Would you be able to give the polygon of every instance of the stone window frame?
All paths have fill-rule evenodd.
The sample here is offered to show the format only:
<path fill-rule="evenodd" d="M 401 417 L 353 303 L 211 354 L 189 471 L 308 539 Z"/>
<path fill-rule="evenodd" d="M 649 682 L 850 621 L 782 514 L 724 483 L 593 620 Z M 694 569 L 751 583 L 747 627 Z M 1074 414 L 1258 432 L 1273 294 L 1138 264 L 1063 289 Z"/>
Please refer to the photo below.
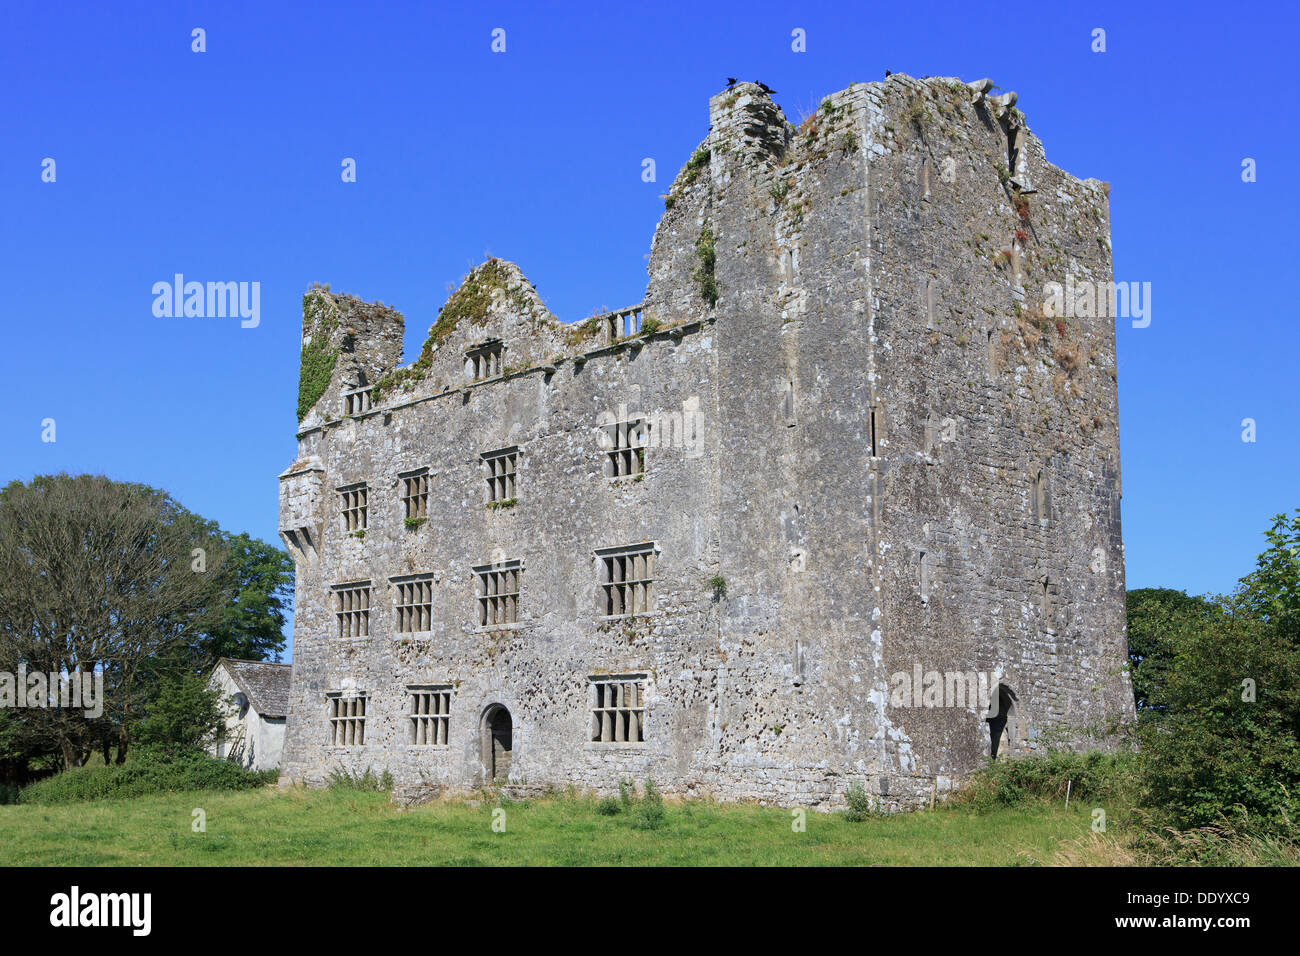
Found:
<path fill-rule="evenodd" d="M 404 688 L 409 701 L 407 714 L 409 731 L 407 745 L 422 749 L 449 749 L 450 711 L 455 692 L 455 685 L 451 683 L 409 684 Z"/>
<path fill-rule="evenodd" d="M 592 674 L 588 676 L 587 698 L 589 719 L 585 745 L 594 749 L 641 748 L 646 743 L 645 717 L 649 672 L 638 671 L 613 674 Z M 633 698 L 630 702 L 627 697 L 629 688 L 633 691 Z"/>
<path fill-rule="evenodd" d="M 373 396 L 370 387 L 364 387 L 344 393 L 345 416 L 352 416 L 364 414 L 373 408 Z"/>
<path fill-rule="evenodd" d="M 430 483 L 429 467 L 421 468 L 399 473 L 397 477 L 402 484 L 401 500 L 403 507 L 403 520 L 412 520 L 427 519 L 428 502 Z"/>
<path fill-rule="evenodd" d="M 465 352 L 465 364 L 466 376 L 470 382 L 482 381 L 499 376 L 503 373 L 505 345 L 501 339 L 491 339 L 473 346 Z"/>
<path fill-rule="evenodd" d="M 869 457 L 873 459 L 883 457 L 881 453 L 884 439 L 883 416 L 883 405 L 879 402 L 868 405 L 868 423 Z"/>
<path fill-rule="evenodd" d="M 1044 527 L 1050 524 L 1051 515 L 1050 492 L 1050 478 L 1046 468 L 1039 468 L 1031 479 L 1030 502 L 1035 522 Z"/>
<path fill-rule="evenodd" d="M 340 510 L 344 532 L 348 534 L 368 529 L 369 482 L 362 481 L 342 486 L 336 489 L 340 497 Z"/>
<path fill-rule="evenodd" d="M 600 620 L 615 620 L 646 616 L 654 613 L 655 569 L 661 550 L 656 542 L 649 541 L 640 543 L 602 548 L 594 550 L 597 563 L 596 613 Z"/>
<path fill-rule="evenodd" d="M 520 611 L 524 566 L 521 558 L 490 563 L 473 567 L 476 614 L 475 620 L 477 629 L 483 631 L 515 628 L 521 625 Z"/>
<path fill-rule="evenodd" d="M 635 477 L 646 474 L 646 450 L 650 444 L 650 421 L 647 415 L 636 415 L 620 421 L 600 423 L 601 442 L 605 458 L 605 478 L 612 481 Z"/>
<path fill-rule="evenodd" d="M 370 614 L 373 606 L 372 583 L 369 579 L 332 585 L 331 589 L 337 626 L 335 635 L 337 639 L 358 639 L 370 636 Z"/>
<path fill-rule="evenodd" d="M 620 310 L 606 314 L 605 322 L 607 341 L 612 343 L 639 335 L 642 329 L 643 313 L 643 306 L 635 306 Z"/>
<path fill-rule="evenodd" d="M 513 501 L 517 500 L 519 447 L 515 445 L 481 453 L 480 457 L 485 473 L 484 478 L 487 489 L 486 503 Z"/>
<path fill-rule="evenodd" d="M 1049 575 L 1045 574 L 1035 580 L 1035 587 L 1038 603 L 1039 616 L 1042 630 L 1048 634 L 1053 635 L 1057 634 L 1058 614 L 1058 609 L 1060 602 L 1058 581 Z"/>
<path fill-rule="evenodd" d="M 369 695 L 363 692 L 334 691 L 326 694 L 328 704 L 327 719 L 329 726 L 329 747 L 338 748 L 361 747 L 365 746 L 365 728 Z"/>
<path fill-rule="evenodd" d="M 414 574 L 390 577 L 389 582 L 396 590 L 394 610 L 394 634 L 418 634 L 432 632 L 432 616 L 434 576 L 432 572 Z M 412 617 L 415 617 L 415 627 L 410 626 Z"/>

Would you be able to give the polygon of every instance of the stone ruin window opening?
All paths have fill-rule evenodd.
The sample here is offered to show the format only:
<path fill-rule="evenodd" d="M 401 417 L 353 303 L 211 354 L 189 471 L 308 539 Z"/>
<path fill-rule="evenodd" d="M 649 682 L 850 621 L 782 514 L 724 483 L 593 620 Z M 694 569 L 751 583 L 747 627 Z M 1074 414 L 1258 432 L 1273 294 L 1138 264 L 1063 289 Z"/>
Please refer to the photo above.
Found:
<path fill-rule="evenodd" d="M 645 473 L 645 449 L 649 443 L 649 423 L 644 417 L 602 425 L 604 435 L 602 443 L 606 449 L 607 464 L 606 472 L 607 478 L 620 478 L 640 475 Z"/>
<path fill-rule="evenodd" d="M 482 459 L 486 468 L 487 498 L 488 503 L 512 501 L 517 497 L 516 481 L 518 453 L 517 447 L 512 447 L 482 454 Z"/>
<path fill-rule="evenodd" d="M 422 575 L 414 578 L 394 580 L 397 589 L 396 610 L 396 632 L 401 633 L 427 632 L 431 630 L 432 594 L 433 588 L 432 575 Z"/>
<path fill-rule="evenodd" d="M 1040 590 L 1039 597 L 1041 614 L 1044 628 L 1050 631 L 1054 626 L 1057 586 L 1045 575 L 1039 582 Z"/>
<path fill-rule="evenodd" d="M 518 560 L 473 568 L 477 579 L 478 627 L 485 628 L 516 624 L 519 620 L 519 603 L 521 587 L 522 563 Z"/>
<path fill-rule="evenodd" d="M 606 315 L 606 325 L 610 342 L 640 334 L 642 327 L 642 309 L 639 305 L 630 308 L 617 311 Z"/>
<path fill-rule="evenodd" d="M 349 416 L 362 414 L 372 409 L 372 394 L 368 388 L 347 393 L 345 397 L 345 414 Z"/>
<path fill-rule="evenodd" d="M 1007 685 L 999 682 L 995 698 L 990 703 L 989 713 L 986 717 L 990 736 L 990 757 L 995 758 L 1002 754 L 1011 754 L 1015 748 L 1017 731 L 1019 724 L 1017 694 Z"/>
<path fill-rule="evenodd" d="M 1047 479 L 1040 469 L 1032 480 L 1031 495 L 1035 519 L 1041 523 L 1047 523 L 1049 515 Z"/>
<path fill-rule="evenodd" d="M 466 353 L 467 365 L 467 373 L 472 381 L 478 381 L 502 375 L 504 346 L 500 340 L 491 340 L 473 348 Z"/>
<path fill-rule="evenodd" d="M 594 676 L 589 679 L 589 696 L 591 715 L 590 740 L 598 743 L 639 744 L 644 742 L 644 720 L 645 674 L 613 676 Z"/>
<path fill-rule="evenodd" d="M 601 568 L 601 579 L 598 591 L 599 612 L 602 617 L 622 617 L 649 613 L 653 606 L 653 581 L 655 550 L 652 544 L 598 551 Z"/>
<path fill-rule="evenodd" d="M 352 638 L 369 636 L 371 596 L 371 585 L 369 581 L 343 585 L 334 587 L 334 596 L 337 627 L 337 636 L 341 638 Z"/>
<path fill-rule="evenodd" d="M 920 597 L 923 604 L 928 604 L 930 595 L 931 561 L 931 557 L 926 551 L 922 550 L 919 556 L 920 572 Z"/>
<path fill-rule="evenodd" d="M 490 780 L 503 780 L 508 778 L 513 752 L 513 723 L 511 715 L 507 708 L 499 704 L 492 704 L 485 710 L 481 720 L 481 758 Z"/>
<path fill-rule="evenodd" d="M 367 698 L 364 694 L 345 696 L 341 693 L 330 694 L 329 702 L 330 746 L 363 746 L 365 742 L 365 727 Z"/>
<path fill-rule="evenodd" d="M 368 487 L 365 483 L 339 488 L 344 531 L 348 533 L 367 530 L 368 525 Z"/>
<path fill-rule="evenodd" d="M 449 715 L 453 689 L 451 684 L 438 685 L 411 685 L 406 688 L 410 699 L 410 728 L 409 743 L 414 746 L 449 747 Z"/>
<path fill-rule="evenodd" d="M 414 521 L 427 518 L 427 506 L 429 491 L 429 481 L 428 468 L 399 475 L 402 484 L 402 500 L 405 520 Z"/>

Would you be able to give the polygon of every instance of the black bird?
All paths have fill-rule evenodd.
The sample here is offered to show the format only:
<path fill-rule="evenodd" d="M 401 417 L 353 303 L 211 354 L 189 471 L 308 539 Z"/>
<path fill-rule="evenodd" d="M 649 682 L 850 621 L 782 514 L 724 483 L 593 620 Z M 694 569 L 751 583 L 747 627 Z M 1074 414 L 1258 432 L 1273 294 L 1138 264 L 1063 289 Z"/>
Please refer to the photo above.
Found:
<path fill-rule="evenodd" d="M 892 74 L 891 70 L 886 69 L 885 72 L 885 76 L 886 78 L 890 77 Z"/>
<path fill-rule="evenodd" d="M 733 88 L 738 81 L 737 78 L 733 78 L 729 77 L 727 80 L 727 84 L 726 89 L 729 90 Z"/>
<path fill-rule="evenodd" d="M 768 95 L 773 95 L 777 92 L 769 87 L 763 83 L 758 83 L 760 90 L 764 93 Z"/>

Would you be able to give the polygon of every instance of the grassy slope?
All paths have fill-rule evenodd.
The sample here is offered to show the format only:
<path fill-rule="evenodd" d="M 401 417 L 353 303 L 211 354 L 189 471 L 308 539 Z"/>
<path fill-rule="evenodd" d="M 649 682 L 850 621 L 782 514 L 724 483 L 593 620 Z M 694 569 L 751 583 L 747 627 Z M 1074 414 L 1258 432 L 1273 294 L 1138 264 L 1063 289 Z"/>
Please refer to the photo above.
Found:
<path fill-rule="evenodd" d="M 1012 865 L 1045 861 L 1061 844 L 1089 833 L 1089 811 L 1042 806 L 974 812 L 952 808 L 852 823 L 839 814 L 807 813 L 807 832 L 793 833 L 788 810 L 695 803 L 668 805 L 665 827 L 652 831 L 636 830 L 627 816 L 600 816 L 587 799 L 554 799 L 506 804 L 506 833 L 491 832 L 492 805 L 442 801 L 405 811 L 390 805 L 386 794 L 268 789 L 253 792 L 172 794 L 62 806 L 0 806 L 0 865 L 437 865 L 551 865 L 649 864 L 668 865 Z M 206 810 L 207 833 L 191 832 L 192 810 Z"/>

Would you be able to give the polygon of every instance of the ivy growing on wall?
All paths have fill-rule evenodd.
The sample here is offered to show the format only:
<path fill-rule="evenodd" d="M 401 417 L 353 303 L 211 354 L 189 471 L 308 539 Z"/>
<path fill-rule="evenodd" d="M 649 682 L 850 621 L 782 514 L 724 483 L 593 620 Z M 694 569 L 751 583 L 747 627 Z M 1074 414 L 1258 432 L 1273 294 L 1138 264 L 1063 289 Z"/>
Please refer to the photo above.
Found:
<path fill-rule="evenodd" d="M 719 295 L 714 273 L 716 261 L 715 238 L 710 226 L 705 225 L 697 239 L 695 250 L 699 266 L 693 275 L 699 286 L 701 295 L 711 308 L 715 305 Z"/>
<path fill-rule="evenodd" d="M 688 186 L 694 183 L 711 159 L 711 150 L 702 147 L 696 151 L 688 161 L 679 177 L 679 181 L 668 195 L 664 196 L 665 208 L 671 210 Z"/>
<path fill-rule="evenodd" d="M 329 386 L 339 353 L 337 349 L 330 346 L 330 333 L 338 326 L 336 317 L 325 312 L 326 307 L 332 311 L 335 307 L 332 300 L 323 289 L 312 289 L 302 297 L 304 328 L 310 330 L 311 338 L 301 351 L 298 408 L 298 421 L 302 421 L 311 410 Z"/>
<path fill-rule="evenodd" d="M 302 421 L 327 389 L 338 357 L 338 350 L 328 347 L 317 338 L 313 338 L 312 342 L 303 347 L 301 355 L 298 407 L 298 421 Z"/>

